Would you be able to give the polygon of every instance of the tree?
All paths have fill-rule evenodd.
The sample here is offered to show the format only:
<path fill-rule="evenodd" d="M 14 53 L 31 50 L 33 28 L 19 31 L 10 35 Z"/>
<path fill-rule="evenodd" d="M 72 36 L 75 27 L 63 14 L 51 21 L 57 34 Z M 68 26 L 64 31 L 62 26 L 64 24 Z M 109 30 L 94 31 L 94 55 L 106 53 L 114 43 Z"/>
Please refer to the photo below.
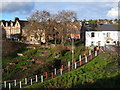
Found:
<path fill-rule="evenodd" d="M 66 11 L 64 10 L 60 11 L 59 10 L 57 14 L 51 14 L 48 12 L 44 10 L 42 11 L 37 11 L 32 14 L 28 19 L 29 23 L 29 27 L 26 31 L 26 33 L 30 36 L 31 34 L 35 36 L 33 37 L 37 40 L 40 40 L 40 44 L 41 42 L 41 38 L 44 32 L 45 36 L 45 41 L 47 46 L 49 39 L 50 34 L 54 39 L 55 43 L 56 45 L 57 43 L 58 38 L 60 40 L 62 45 L 64 45 L 66 41 L 67 37 L 68 39 L 68 35 L 67 33 L 71 31 L 74 28 L 72 28 L 74 21 L 77 21 L 77 16 L 75 12 L 71 11 Z M 53 33 L 50 33 L 51 32 Z"/>
<path fill-rule="evenodd" d="M 40 11 L 36 10 L 38 11 L 35 11 L 28 19 L 28 24 L 29 22 L 28 27 L 25 32 L 25 34 L 26 32 L 28 36 L 33 35 L 34 35 L 34 37 L 35 39 L 40 41 L 40 45 L 41 43 L 41 38 L 43 35 L 44 33 L 45 37 L 45 41 L 47 42 L 47 38 L 48 34 L 47 36 L 48 30 L 48 26 L 47 28 L 48 20 L 50 17 L 50 13 L 49 12 L 44 10 Z"/>
<path fill-rule="evenodd" d="M 97 24 L 97 20 L 91 20 L 93 19 L 89 20 L 89 23 L 92 24 Z"/>
<path fill-rule="evenodd" d="M 68 34 L 70 24 L 76 20 L 77 18 L 77 17 L 76 13 L 72 11 L 68 11 L 62 10 L 63 11 L 58 11 L 58 12 L 55 16 L 55 20 L 60 23 L 57 25 L 59 25 L 57 29 L 59 32 L 59 37 L 61 37 L 61 44 L 64 45 L 66 41 L 67 37 L 67 32 Z"/>

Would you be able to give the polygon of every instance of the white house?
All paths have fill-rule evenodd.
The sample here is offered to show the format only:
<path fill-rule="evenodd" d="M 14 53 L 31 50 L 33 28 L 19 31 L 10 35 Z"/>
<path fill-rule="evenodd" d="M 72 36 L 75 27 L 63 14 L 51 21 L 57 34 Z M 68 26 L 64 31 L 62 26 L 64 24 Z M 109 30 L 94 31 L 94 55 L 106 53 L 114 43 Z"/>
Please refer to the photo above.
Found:
<path fill-rule="evenodd" d="M 120 31 L 118 30 L 118 26 L 116 25 L 110 24 L 106 24 L 108 25 L 100 25 L 99 30 L 87 30 L 85 33 L 85 46 L 102 46 L 109 45 L 113 45 L 117 44 L 118 41 L 120 41 Z"/>

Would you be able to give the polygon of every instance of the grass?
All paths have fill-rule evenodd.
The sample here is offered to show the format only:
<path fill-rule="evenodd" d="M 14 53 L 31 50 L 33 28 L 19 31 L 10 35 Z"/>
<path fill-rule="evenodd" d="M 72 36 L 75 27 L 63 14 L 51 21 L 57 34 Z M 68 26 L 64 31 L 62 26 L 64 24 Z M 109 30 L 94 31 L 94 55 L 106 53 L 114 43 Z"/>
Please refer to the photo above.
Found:
<path fill-rule="evenodd" d="M 50 71 L 45 69 L 44 69 L 46 67 L 50 69 L 52 67 L 48 64 L 43 65 L 44 68 L 43 67 L 42 69 L 42 64 L 33 64 L 31 61 L 31 63 L 26 60 L 28 60 L 32 59 L 40 55 L 40 51 L 48 51 L 52 54 L 50 56 L 43 59 L 41 60 L 44 61 L 46 62 L 44 63 L 53 63 L 54 65 L 54 60 L 55 62 L 55 63 L 56 68 L 60 67 L 61 64 L 67 64 L 67 62 L 71 60 L 72 56 L 71 55 L 71 51 L 65 52 L 65 54 L 63 55 L 60 54 L 59 58 L 56 58 L 57 59 L 55 60 L 55 57 L 54 59 L 55 55 L 55 50 L 53 49 L 38 48 L 36 48 L 38 49 L 24 49 L 20 48 L 18 51 L 18 53 L 21 53 L 25 56 L 17 56 L 17 55 L 13 57 L 3 59 L 2 62 L 3 60 L 2 64 L 3 62 L 3 68 L 6 68 L 8 65 L 10 70 L 9 72 L 4 72 L 3 75 L 3 80 L 6 80 L 13 79 L 14 76 L 14 79 L 18 79 L 20 78 L 16 76 L 18 72 L 19 74 L 22 70 L 23 71 L 21 77 L 22 75 L 21 79 L 25 77 L 33 76 L 31 75 L 38 73 L 36 72 L 42 73 L 40 72 Z M 76 49 L 75 54 L 75 58 L 78 59 L 80 53 L 81 54 L 83 54 L 79 52 L 83 51 L 83 48 L 85 47 L 81 46 L 77 46 Z M 30 68 L 26 70 L 19 69 L 20 66 L 27 66 Z M 18 62 L 18 63 L 14 65 L 16 66 L 13 67 L 8 64 L 11 62 Z M 62 62 L 58 63 L 60 64 L 57 63 L 59 62 L 55 61 L 57 60 Z M 50 67 L 50 68 L 47 66 L 45 65 L 49 65 Z M 37 59 L 40 60 L 42 59 Z M 59 65 L 60 66 L 58 66 L 56 65 Z M 78 41 L 77 43 L 79 43 Z M 30 73 L 31 72 L 33 73 Z M 29 74 L 26 74 L 27 73 Z"/>
<path fill-rule="evenodd" d="M 28 60 L 35 58 L 33 57 L 37 55 L 39 56 L 40 54 L 41 53 L 36 51 L 44 51 L 42 50 L 50 51 L 51 54 L 52 55 L 47 58 L 45 59 L 48 60 L 48 61 L 53 59 L 54 55 L 54 50 L 50 49 L 37 48 L 39 49 L 23 49 L 25 50 L 21 49 L 17 52 L 20 53 L 21 53 L 25 56 L 18 56 L 6 58 L 2 60 L 2 62 L 3 60 L 2 65 L 4 69 L 9 66 L 9 69 L 10 71 L 3 73 L 3 80 L 8 80 L 13 78 L 10 77 L 16 76 L 14 75 L 22 70 L 23 69 L 19 69 L 20 66 L 27 66 L 31 68 L 31 69 L 25 70 L 24 69 L 24 73 L 27 72 L 28 72 L 32 69 L 32 72 L 33 70 L 33 66 L 34 68 L 37 67 L 37 63 L 36 66 L 33 64 L 27 61 Z M 18 62 L 18 64 L 14 64 L 16 65 L 12 68 L 13 67 L 8 64 L 11 62 L 15 62 L 13 63 Z M 26 77 L 25 74 L 22 76 L 25 77 Z M 30 72 L 29 75 L 31 74 L 32 75 Z"/>
<path fill-rule="evenodd" d="M 108 54 L 104 53 L 102 53 L 102 54 L 95 58 L 91 61 L 85 65 L 77 69 L 70 72 L 66 73 L 61 76 L 56 77 L 53 79 L 46 81 L 42 82 L 44 83 L 39 83 L 32 85 L 24 87 L 25 88 L 90 88 L 88 87 L 97 88 L 118 88 L 118 87 L 120 88 L 119 84 L 120 82 L 120 70 L 118 70 L 118 65 L 115 64 L 114 59 L 111 58 Z"/>
<path fill-rule="evenodd" d="M 2 60 L 3 62 L 2 61 L 3 68 L 9 66 L 9 69 L 12 71 L 5 73 L 7 74 L 3 74 L 4 76 L 3 75 L 3 80 L 8 80 L 15 74 L 19 71 L 21 71 L 17 69 L 21 66 L 23 66 L 27 63 L 29 62 L 25 60 L 31 59 L 34 55 L 36 50 L 34 49 L 26 49 L 24 50 L 17 51 L 24 54 L 28 54 L 32 52 L 32 54 L 28 56 L 18 56 L 14 57 L 6 58 Z M 11 62 L 17 62 L 19 63 L 14 66 L 16 67 L 10 68 L 12 67 L 8 64 Z"/>

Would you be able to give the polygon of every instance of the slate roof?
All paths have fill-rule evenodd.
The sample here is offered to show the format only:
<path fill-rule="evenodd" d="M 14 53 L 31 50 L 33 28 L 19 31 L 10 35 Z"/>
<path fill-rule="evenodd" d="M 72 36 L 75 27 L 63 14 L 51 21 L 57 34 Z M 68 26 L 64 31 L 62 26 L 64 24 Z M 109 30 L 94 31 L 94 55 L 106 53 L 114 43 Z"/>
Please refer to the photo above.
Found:
<path fill-rule="evenodd" d="M 100 30 L 103 31 L 118 31 L 119 29 L 118 30 L 118 25 L 116 24 L 102 24 L 104 25 L 100 25 Z"/>
<path fill-rule="evenodd" d="M 14 27 L 17 20 L 18 20 L 19 24 L 20 22 L 20 25 L 24 27 L 25 25 L 28 21 L 23 20 L 19 20 L 19 19 L 20 18 L 15 18 L 15 20 L 13 21 L 10 20 L 10 21 L 1 20 L 0 22 L 4 22 L 3 23 L 6 28 L 6 24 L 7 22 L 9 27 L 11 22 L 12 22 Z"/>
<path fill-rule="evenodd" d="M 24 27 L 28 22 L 28 21 L 23 20 L 19 20 L 20 25 Z"/>
<path fill-rule="evenodd" d="M 101 25 L 93 24 L 88 24 L 86 25 L 82 28 L 86 31 L 120 31 L 120 27 L 119 29 L 117 24 L 99 24 Z"/>

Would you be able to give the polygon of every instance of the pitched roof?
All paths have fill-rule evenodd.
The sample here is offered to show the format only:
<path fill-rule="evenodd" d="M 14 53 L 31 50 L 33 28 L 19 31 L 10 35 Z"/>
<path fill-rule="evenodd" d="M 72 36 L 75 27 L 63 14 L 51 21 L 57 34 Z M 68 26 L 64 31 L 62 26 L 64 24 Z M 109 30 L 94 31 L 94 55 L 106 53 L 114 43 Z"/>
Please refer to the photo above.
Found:
<path fill-rule="evenodd" d="M 120 31 L 120 29 L 119 29 L 117 24 L 98 24 L 100 25 L 94 24 L 90 24 L 92 25 L 89 24 L 87 25 L 86 25 L 82 28 L 86 31 Z"/>
<path fill-rule="evenodd" d="M 15 20 L 13 21 L 10 20 L 10 21 L 1 20 L 0 22 L 4 22 L 3 23 L 6 28 L 6 24 L 7 22 L 9 27 L 11 22 L 12 22 L 14 27 L 17 20 L 18 20 L 18 23 L 19 21 L 20 25 L 24 27 L 25 25 L 28 21 L 24 20 L 20 20 L 18 19 L 20 18 L 15 18 Z"/>
<path fill-rule="evenodd" d="M 99 29 L 102 31 L 118 31 L 119 29 L 118 30 L 118 25 L 114 24 L 102 24 L 104 25 L 100 25 Z"/>
<path fill-rule="evenodd" d="M 20 25 L 24 27 L 28 22 L 28 21 L 23 20 L 19 20 Z"/>

